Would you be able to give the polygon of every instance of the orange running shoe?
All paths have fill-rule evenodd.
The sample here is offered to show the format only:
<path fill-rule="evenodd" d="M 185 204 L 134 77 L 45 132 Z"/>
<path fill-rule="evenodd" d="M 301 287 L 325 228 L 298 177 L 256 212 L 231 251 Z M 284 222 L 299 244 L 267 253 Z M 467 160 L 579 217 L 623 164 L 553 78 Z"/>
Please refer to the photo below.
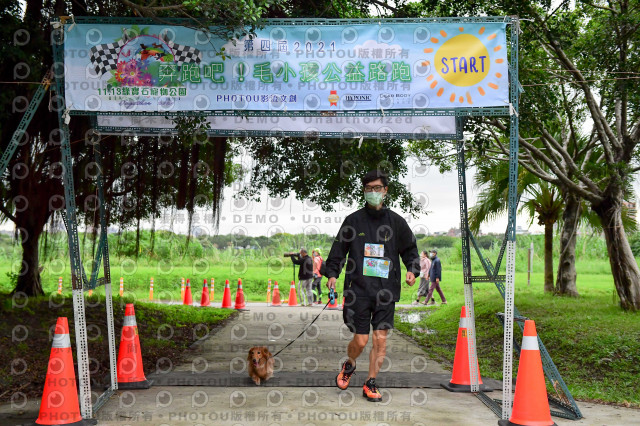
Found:
<path fill-rule="evenodd" d="M 345 361 L 342 366 L 341 372 L 337 375 L 336 380 L 336 386 L 342 390 L 348 389 L 350 378 L 354 374 L 355 370 L 355 366 L 350 363 L 349 361 Z"/>
<path fill-rule="evenodd" d="M 363 396 L 367 398 L 368 401 L 374 402 L 378 402 L 382 400 L 381 394 L 378 389 L 375 382 L 375 378 L 371 378 L 363 385 Z"/>

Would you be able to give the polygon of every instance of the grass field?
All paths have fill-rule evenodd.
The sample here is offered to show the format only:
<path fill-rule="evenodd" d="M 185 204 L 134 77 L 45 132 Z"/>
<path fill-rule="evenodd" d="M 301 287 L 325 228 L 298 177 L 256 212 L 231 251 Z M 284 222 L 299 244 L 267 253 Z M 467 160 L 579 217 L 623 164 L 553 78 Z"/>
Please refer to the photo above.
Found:
<path fill-rule="evenodd" d="M 246 263 L 242 263 L 242 267 L 232 264 L 208 264 L 205 272 L 200 272 L 197 265 L 166 267 L 162 264 L 151 265 L 140 262 L 130 268 L 127 262 L 112 262 L 112 288 L 114 296 L 118 294 L 120 276 L 124 281 L 124 294 L 140 300 L 148 300 L 150 279 L 154 277 L 154 299 L 161 300 L 180 301 L 181 278 L 190 278 L 194 299 L 199 301 L 204 278 L 210 284 L 211 278 L 215 279 L 214 301 L 221 301 L 225 280 L 229 278 L 232 295 L 236 292 L 238 278 L 242 279 L 245 300 L 258 302 L 266 300 L 268 278 L 272 280 L 272 287 L 278 281 L 281 293 L 287 295 L 293 276 L 293 269 L 289 260 L 285 259 L 284 267 L 276 267 L 260 262 L 250 266 Z M 593 297 L 592 290 L 610 304 L 615 306 L 617 297 L 608 263 L 603 261 L 578 262 L 577 267 L 579 271 L 588 269 L 589 273 L 581 272 L 578 277 L 578 290 L 589 289 L 583 296 L 587 298 Z M 449 265 L 443 260 L 443 287 L 446 295 L 457 293 L 462 296 L 462 273 L 460 265 Z M 63 290 L 65 294 L 71 294 L 69 272 L 58 275 L 46 269 L 42 276 L 44 293 L 56 292 L 58 284 L 58 276 L 63 276 Z M 410 287 L 403 283 L 402 288 L 401 303 L 409 303 L 414 300 L 418 285 Z M 542 290 L 543 272 L 536 267 L 531 275 L 531 290 Z M 516 272 L 516 280 L 518 291 L 527 287 L 527 271 Z M 493 284 L 476 284 L 475 288 L 478 293 L 488 289 L 490 293 L 499 298 L 499 294 Z M 13 288 L 6 278 L 0 282 L 0 291 L 9 292 Z M 12 266 L 0 264 L 0 277 L 6 277 Z M 94 294 L 104 294 L 104 289 L 98 288 Z M 323 282 L 323 293 L 326 294 L 326 278 Z M 338 279 L 338 290 L 342 289 L 342 280 Z M 474 273 L 480 273 L 480 269 L 474 269 Z M 297 283 L 297 267 L 295 278 Z"/>
<path fill-rule="evenodd" d="M 543 265 L 537 250 L 529 287 L 527 283 L 526 261 L 520 248 L 516 265 L 516 284 L 515 303 L 522 315 L 535 320 L 539 334 L 570 390 L 577 399 L 598 401 L 636 407 L 640 407 L 640 388 L 636 385 L 640 379 L 640 313 L 626 313 L 619 308 L 608 259 L 602 257 L 602 250 L 585 245 L 576 264 L 578 272 L 577 286 L 581 296 L 575 299 L 552 296 L 543 292 Z M 270 257 L 231 255 L 222 251 L 215 256 L 194 260 L 190 258 L 163 261 L 146 259 L 116 258 L 111 259 L 112 286 L 117 306 L 122 307 L 125 300 L 143 302 L 149 300 L 149 278 L 154 277 L 154 300 L 180 301 L 180 278 L 191 278 L 194 303 L 200 300 L 203 279 L 215 279 L 214 303 L 221 302 L 225 279 L 229 280 L 234 298 L 238 279 L 242 279 L 246 301 L 261 302 L 266 300 L 267 280 L 278 281 L 283 297 L 287 298 L 293 273 L 290 260 L 272 253 Z M 403 317 L 398 317 L 396 323 L 398 328 L 421 343 L 429 355 L 446 365 L 453 363 L 459 315 L 464 298 L 459 246 L 439 250 L 443 265 L 442 287 L 449 303 L 446 307 L 416 309 L 420 320 L 416 323 L 403 322 Z M 495 314 L 504 310 L 503 301 L 494 284 L 474 284 L 479 361 L 482 375 L 498 378 L 502 377 L 502 328 Z M 46 261 L 42 277 L 44 290 L 48 294 L 57 291 L 58 275 L 64 278 L 64 296 L 71 296 L 67 258 Z M 13 288 L 11 274 L 17 271 L 20 262 L 0 259 L 0 293 L 9 293 Z M 194 313 L 174 307 L 172 312 L 162 310 L 161 316 L 172 315 L 171 320 L 187 324 L 203 319 L 189 318 Z M 417 284 L 412 287 L 402 284 L 401 304 L 408 304 L 415 299 Z M 38 321 L 50 323 L 55 320 L 56 313 L 44 311 Z M 124 279 L 124 301 L 117 297 L 121 275 Z M 90 315 L 103 315 L 103 309 L 94 309 L 89 304 Z M 479 262 L 473 260 L 473 274 L 481 274 Z M 93 292 L 98 299 L 105 293 L 102 287 Z M 494 259 L 499 249 L 495 247 L 487 254 Z M 150 305 L 141 315 L 150 315 L 147 311 L 157 305 Z M 424 334 L 423 329 L 433 330 L 434 334 Z M 150 346 L 167 344 L 149 341 Z M 338 280 L 338 291 L 342 289 L 342 280 Z"/>
<path fill-rule="evenodd" d="M 535 321 L 537 331 L 573 396 L 577 399 L 598 401 L 640 408 L 640 404 L 640 314 L 621 311 L 617 304 L 611 277 L 598 274 L 580 274 L 578 280 L 581 297 L 574 299 L 542 294 L 542 276 L 537 276 L 529 288 L 526 284 L 526 278 L 519 274 L 516 280 L 515 302 L 520 314 Z M 423 345 L 427 353 L 450 367 L 454 359 L 460 309 L 464 302 L 463 288 L 459 280 L 444 288 L 449 304 L 435 308 L 407 309 L 418 312 L 418 322 L 408 322 L 406 315 L 396 316 L 396 327 Z M 492 378 L 502 378 L 502 358 L 503 336 L 501 324 L 495 314 L 504 310 L 504 303 L 492 285 L 474 285 L 474 294 L 478 356 L 481 374 Z M 514 335 L 522 335 L 521 330 L 515 326 Z M 517 356 L 514 360 L 514 377 L 517 370 Z M 426 330 L 436 333 L 429 334 Z"/>

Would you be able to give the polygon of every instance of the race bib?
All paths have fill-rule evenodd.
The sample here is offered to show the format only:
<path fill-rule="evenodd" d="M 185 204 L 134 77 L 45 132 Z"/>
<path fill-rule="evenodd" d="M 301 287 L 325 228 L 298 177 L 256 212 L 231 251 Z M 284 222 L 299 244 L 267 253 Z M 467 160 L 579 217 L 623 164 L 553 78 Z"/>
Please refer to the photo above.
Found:
<path fill-rule="evenodd" d="M 382 244 L 365 243 L 364 250 L 364 255 L 368 257 L 383 257 L 384 255 L 384 245 Z"/>
<path fill-rule="evenodd" d="M 366 276 L 385 278 L 386 279 L 389 275 L 390 261 L 388 260 L 377 258 L 365 257 L 364 260 L 363 271 L 363 275 Z"/>

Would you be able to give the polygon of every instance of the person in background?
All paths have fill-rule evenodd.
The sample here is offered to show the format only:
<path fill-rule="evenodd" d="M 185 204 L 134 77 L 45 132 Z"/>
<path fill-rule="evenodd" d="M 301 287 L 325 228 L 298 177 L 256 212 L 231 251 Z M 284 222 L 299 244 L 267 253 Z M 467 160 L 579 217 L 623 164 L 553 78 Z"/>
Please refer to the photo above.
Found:
<path fill-rule="evenodd" d="M 428 306 L 436 306 L 435 300 L 431 298 L 435 289 L 437 291 L 442 301 L 441 304 L 446 306 L 447 302 L 446 299 L 440 287 L 441 277 L 441 272 L 442 272 L 440 259 L 437 256 L 437 250 L 432 249 L 430 253 L 430 258 L 432 263 L 431 266 L 429 277 L 431 284 L 429 291 L 427 294 L 424 304 Z"/>
<path fill-rule="evenodd" d="M 294 264 L 300 265 L 298 276 L 298 301 L 301 306 L 312 306 L 312 291 L 311 286 L 313 279 L 313 262 L 306 249 L 301 248 L 299 254 L 294 253 L 290 255 L 291 259 Z"/>
<path fill-rule="evenodd" d="M 321 281 L 323 276 L 321 273 L 321 268 L 323 261 L 319 248 L 315 248 L 312 252 L 313 262 L 313 281 L 312 283 L 313 301 L 314 304 L 322 304 L 321 295 L 322 297 Z"/>
<path fill-rule="evenodd" d="M 428 291 L 429 287 L 429 274 L 431 266 L 431 262 L 428 255 L 427 251 L 423 250 L 420 255 L 420 265 L 421 269 L 420 276 L 420 282 L 417 294 L 417 299 L 411 305 L 416 305 L 420 303 L 420 298 L 426 295 Z M 435 304 L 435 299 L 431 298 L 434 302 Z"/>

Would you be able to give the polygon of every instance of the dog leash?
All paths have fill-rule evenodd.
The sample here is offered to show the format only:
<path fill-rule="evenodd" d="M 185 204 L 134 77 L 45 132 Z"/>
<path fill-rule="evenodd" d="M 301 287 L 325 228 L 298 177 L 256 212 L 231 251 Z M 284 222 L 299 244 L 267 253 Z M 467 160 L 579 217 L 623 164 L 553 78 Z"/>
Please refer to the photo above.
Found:
<path fill-rule="evenodd" d="M 333 304 L 335 300 L 335 294 L 334 289 L 330 289 L 329 299 L 323 308 L 317 316 L 313 319 L 311 323 L 306 326 L 298 336 L 277 352 L 271 357 L 274 358 L 285 349 L 295 342 L 298 339 L 302 336 L 319 317 L 329 304 Z"/>

